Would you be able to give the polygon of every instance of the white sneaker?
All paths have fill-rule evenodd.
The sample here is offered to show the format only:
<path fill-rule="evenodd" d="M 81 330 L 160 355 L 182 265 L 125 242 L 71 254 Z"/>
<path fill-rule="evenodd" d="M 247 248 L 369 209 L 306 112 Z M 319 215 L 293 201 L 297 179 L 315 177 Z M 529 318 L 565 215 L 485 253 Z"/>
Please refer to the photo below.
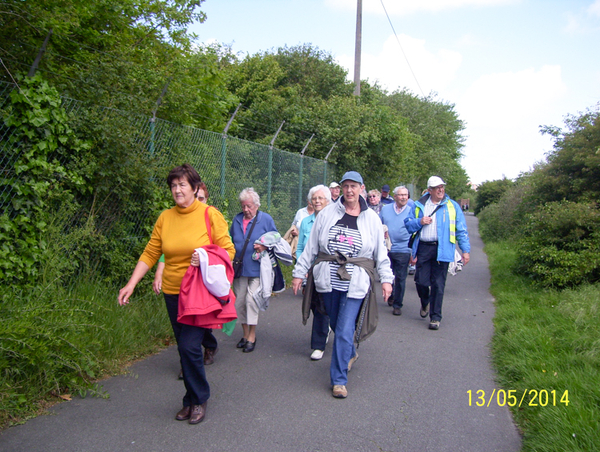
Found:
<path fill-rule="evenodd" d="M 311 357 L 311 360 L 318 360 L 322 359 L 323 355 L 324 355 L 324 351 L 316 349 L 312 352 L 310 359 Z"/>

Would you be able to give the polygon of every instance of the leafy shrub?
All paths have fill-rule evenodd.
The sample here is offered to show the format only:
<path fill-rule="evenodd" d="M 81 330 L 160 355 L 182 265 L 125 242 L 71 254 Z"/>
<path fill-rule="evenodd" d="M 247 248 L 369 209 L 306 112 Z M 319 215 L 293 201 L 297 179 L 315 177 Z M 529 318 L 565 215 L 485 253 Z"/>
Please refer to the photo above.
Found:
<path fill-rule="evenodd" d="M 531 190 L 531 185 L 528 179 L 524 177 L 505 191 L 497 201 L 488 205 L 480 211 L 478 215 L 480 234 L 485 241 L 496 241 L 515 238 L 520 234 L 526 217 L 528 212 L 533 209 L 532 205 L 524 201 Z"/>
<path fill-rule="evenodd" d="M 477 196 L 474 211 L 475 215 L 477 215 L 487 206 L 498 201 L 504 193 L 515 184 L 512 180 L 504 178 L 499 180 L 487 181 L 480 185 L 477 191 Z"/>
<path fill-rule="evenodd" d="M 592 283 L 600 281 L 600 212 L 596 203 L 577 203 L 565 201 L 548 203 L 529 216 L 518 244 L 518 270 L 531 277 L 540 286 L 561 288 L 573 286 L 586 282 Z"/>
<path fill-rule="evenodd" d="M 13 163 L 4 170 L 5 176 L 0 182 L 0 204 L 6 208 L 0 216 L 0 278 L 15 282 L 34 281 L 38 274 L 42 254 L 47 243 L 41 239 L 50 221 L 49 210 L 55 202 L 68 204 L 73 198 L 75 193 L 85 190 L 83 180 L 79 174 L 64 167 L 62 161 L 69 155 L 76 155 L 90 145 L 79 139 L 68 125 L 68 116 L 62 107 L 59 93 L 38 76 L 31 78 L 20 79 L 21 87 L 11 92 L 9 106 L 1 114 L 8 138 L 2 147 L 5 159 Z"/>

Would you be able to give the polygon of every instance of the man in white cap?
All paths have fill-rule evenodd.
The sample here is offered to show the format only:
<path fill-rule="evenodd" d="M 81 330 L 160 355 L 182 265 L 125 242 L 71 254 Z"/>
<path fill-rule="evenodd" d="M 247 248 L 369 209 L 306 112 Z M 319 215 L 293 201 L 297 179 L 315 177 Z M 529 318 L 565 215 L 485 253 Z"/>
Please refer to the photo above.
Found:
<path fill-rule="evenodd" d="M 463 266 L 467 264 L 470 258 L 470 242 L 464 215 L 458 203 L 450 199 L 445 193 L 445 183 L 439 176 L 433 176 L 428 179 L 428 190 L 414 205 L 404 222 L 409 234 L 417 233 L 412 249 L 412 255 L 417 257 L 415 281 L 418 294 L 421 300 L 421 308 L 420 315 L 424 318 L 429 314 L 430 320 L 429 329 L 435 330 L 439 329 L 442 313 L 442 302 L 449 263 L 454 261 L 455 249 L 457 241 L 462 253 Z"/>
<path fill-rule="evenodd" d="M 331 195 L 331 202 L 336 202 L 338 199 L 340 195 L 341 188 L 339 184 L 338 183 L 334 181 L 329 184 L 329 188 Z"/>

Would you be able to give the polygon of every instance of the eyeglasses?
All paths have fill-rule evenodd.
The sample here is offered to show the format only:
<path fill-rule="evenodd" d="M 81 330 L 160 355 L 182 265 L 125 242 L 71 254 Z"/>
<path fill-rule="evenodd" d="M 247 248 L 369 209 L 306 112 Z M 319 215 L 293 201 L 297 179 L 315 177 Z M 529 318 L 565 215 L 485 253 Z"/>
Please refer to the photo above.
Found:
<path fill-rule="evenodd" d="M 328 198 L 322 197 L 312 197 L 311 200 L 314 201 L 324 201 Z"/>
<path fill-rule="evenodd" d="M 441 186 L 433 187 L 429 187 L 433 190 L 444 190 L 445 188 L 445 186 L 443 185 L 439 185 Z"/>
<path fill-rule="evenodd" d="M 376 198 L 379 196 L 377 195 L 368 195 L 369 198 Z"/>

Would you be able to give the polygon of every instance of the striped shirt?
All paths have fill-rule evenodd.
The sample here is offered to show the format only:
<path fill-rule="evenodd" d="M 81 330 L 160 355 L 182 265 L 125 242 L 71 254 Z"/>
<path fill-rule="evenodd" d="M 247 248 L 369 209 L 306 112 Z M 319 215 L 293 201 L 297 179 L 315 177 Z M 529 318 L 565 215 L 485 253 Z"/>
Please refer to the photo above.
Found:
<path fill-rule="evenodd" d="M 357 217 L 346 213 L 335 225 L 330 228 L 328 236 L 328 243 L 327 247 L 330 254 L 336 254 L 336 250 L 342 253 L 347 257 L 357 257 L 362 247 L 362 239 L 357 226 Z M 340 266 L 337 262 L 330 262 L 330 271 L 332 288 L 339 291 L 347 292 L 348 290 L 350 281 L 342 281 L 336 272 Z M 354 264 L 346 264 L 346 269 L 349 275 L 352 276 Z"/>

